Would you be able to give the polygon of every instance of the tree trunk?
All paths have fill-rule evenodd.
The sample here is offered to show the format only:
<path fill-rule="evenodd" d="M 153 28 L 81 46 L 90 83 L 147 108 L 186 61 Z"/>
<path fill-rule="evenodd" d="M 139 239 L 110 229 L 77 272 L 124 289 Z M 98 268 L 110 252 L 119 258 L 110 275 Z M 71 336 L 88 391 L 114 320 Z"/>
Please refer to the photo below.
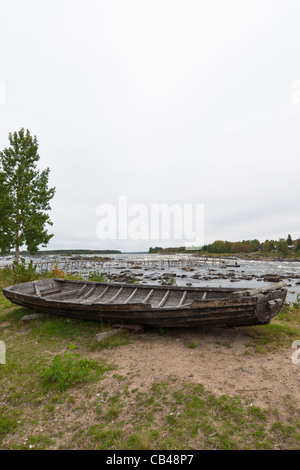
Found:
<path fill-rule="evenodd" d="M 18 263 L 19 261 L 19 239 L 18 241 L 19 233 L 19 207 L 17 207 L 16 216 L 16 223 L 15 240 L 15 262 Z"/>
<path fill-rule="evenodd" d="M 15 260 L 17 264 L 19 261 L 19 246 L 20 245 L 16 244 L 15 251 Z M 16 236 L 18 236 L 17 233 L 16 231 Z"/>

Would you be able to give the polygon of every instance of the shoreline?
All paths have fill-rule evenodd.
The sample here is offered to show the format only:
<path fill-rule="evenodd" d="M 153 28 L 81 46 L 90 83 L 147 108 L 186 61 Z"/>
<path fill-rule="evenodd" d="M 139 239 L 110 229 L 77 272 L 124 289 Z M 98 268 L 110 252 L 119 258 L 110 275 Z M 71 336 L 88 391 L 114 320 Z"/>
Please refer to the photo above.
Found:
<path fill-rule="evenodd" d="M 254 253 L 240 254 L 233 254 L 223 253 L 225 254 L 220 253 L 216 254 L 212 253 L 208 253 L 204 254 L 200 253 L 194 253 L 194 255 L 198 257 L 213 258 L 217 258 L 224 259 L 222 258 L 231 259 L 237 259 L 260 261 L 279 261 L 300 262 L 300 257 L 294 257 L 278 255 L 272 255 L 268 256 L 264 255 L 255 255 Z"/>

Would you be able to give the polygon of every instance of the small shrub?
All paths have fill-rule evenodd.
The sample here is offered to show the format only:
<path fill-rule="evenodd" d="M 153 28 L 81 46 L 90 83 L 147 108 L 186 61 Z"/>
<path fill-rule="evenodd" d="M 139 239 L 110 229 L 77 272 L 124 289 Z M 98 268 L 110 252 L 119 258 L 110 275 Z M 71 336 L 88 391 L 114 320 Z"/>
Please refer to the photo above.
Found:
<path fill-rule="evenodd" d="M 66 275 L 63 270 L 60 270 L 58 265 L 56 262 L 53 267 L 51 271 L 50 272 L 50 277 L 55 278 L 59 278 L 63 279 L 66 278 Z"/>
<path fill-rule="evenodd" d="M 170 286 L 177 286 L 176 280 L 175 280 L 174 276 L 171 276 L 167 282 L 166 284 Z"/>
<path fill-rule="evenodd" d="M 164 335 L 166 332 L 167 331 L 163 328 L 159 328 L 158 327 L 157 332 L 159 335 Z"/>
<path fill-rule="evenodd" d="M 14 282 L 22 283 L 34 280 L 37 274 L 36 271 L 36 265 L 33 265 L 32 259 L 26 267 L 25 259 L 21 258 L 20 262 L 14 261 L 13 266 L 13 276 Z"/>
<path fill-rule="evenodd" d="M 111 404 L 108 409 L 106 415 L 107 418 L 110 419 L 116 419 L 120 413 L 122 408 L 121 407 L 119 404 Z"/>
<path fill-rule="evenodd" d="M 278 315 L 278 319 L 281 321 L 288 322 L 292 323 L 299 322 L 300 316 L 300 304 L 297 300 L 297 302 L 293 303 L 292 302 L 284 304 Z"/>
<path fill-rule="evenodd" d="M 0 279 L 3 283 L 4 285 L 8 285 L 14 282 L 14 274 L 12 270 L 7 266 L 0 270 Z"/>
<path fill-rule="evenodd" d="M 137 284 L 140 282 L 133 276 L 129 277 L 126 281 L 126 284 Z"/>
<path fill-rule="evenodd" d="M 88 279 L 88 281 L 101 282 L 106 282 L 108 281 L 107 278 L 104 273 L 100 273 L 96 271 L 92 271 L 94 272 L 89 272 Z"/>
<path fill-rule="evenodd" d="M 151 448 L 151 442 L 152 440 L 151 431 L 147 430 L 142 430 L 136 435 L 136 439 L 137 449 L 140 450 L 150 450 Z"/>

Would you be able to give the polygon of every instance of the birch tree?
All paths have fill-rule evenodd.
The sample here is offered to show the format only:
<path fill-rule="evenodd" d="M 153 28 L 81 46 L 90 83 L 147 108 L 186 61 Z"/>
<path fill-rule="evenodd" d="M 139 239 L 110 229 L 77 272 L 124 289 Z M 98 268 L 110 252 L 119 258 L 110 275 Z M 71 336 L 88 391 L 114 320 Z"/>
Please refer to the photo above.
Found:
<path fill-rule="evenodd" d="M 15 249 L 15 259 L 18 263 L 20 248 L 25 244 L 30 254 L 37 253 L 39 245 L 46 246 L 53 235 L 48 233 L 47 228 L 53 224 L 48 213 L 51 209 L 50 202 L 55 193 L 55 188 L 48 188 L 49 167 L 42 171 L 37 170 L 37 163 L 39 159 L 37 138 L 31 136 L 29 131 L 22 128 L 19 132 L 9 133 L 9 147 L 0 152 L 0 249 L 2 254 L 8 253 L 11 249 Z"/>

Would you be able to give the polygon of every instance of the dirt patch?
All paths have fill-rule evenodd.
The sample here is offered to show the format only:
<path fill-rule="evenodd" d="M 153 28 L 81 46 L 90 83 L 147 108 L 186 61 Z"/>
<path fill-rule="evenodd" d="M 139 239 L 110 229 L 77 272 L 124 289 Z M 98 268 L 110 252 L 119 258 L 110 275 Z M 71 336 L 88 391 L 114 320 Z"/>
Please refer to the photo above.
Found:
<path fill-rule="evenodd" d="M 7 334 L 8 354 L 14 343 L 19 349 L 15 359 L 25 380 L 19 380 L 20 375 L 12 371 L 3 377 L 1 402 L 4 418 L 15 426 L 3 437 L 2 449 L 143 449 L 158 448 L 162 444 L 169 449 L 235 448 L 298 448 L 299 438 L 298 430 L 300 365 L 293 363 L 292 356 L 295 351 L 291 346 L 297 332 L 279 348 L 270 329 L 268 338 L 273 340 L 268 346 L 253 338 L 256 326 L 247 331 L 242 328 L 152 329 L 111 337 L 106 345 L 96 342 L 95 337 L 99 331 L 97 327 L 86 330 L 81 326 L 82 342 L 76 341 L 78 330 L 75 324 L 55 342 L 55 331 L 40 330 L 42 321 L 35 320 L 41 340 L 38 335 L 32 336 L 35 323 L 25 328 L 22 322 L 20 329 Z M 49 365 L 56 354 L 62 354 L 69 348 L 70 342 L 75 346 L 75 352 L 81 357 L 117 366 L 106 371 L 100 380 L 84 382 L 70 388 L 64 393 L 57 393 L 55 389 L 45 392 L 41 390 L 40 375 L 30 361 L 32 350 L 41 350 Z M 202 403 L 203 408 L 195 410 L 196 416 L 191 416 L 194 397 L 196 405 Z M 221 402 L 228 405 L 228 413 L 223 421 Z M 249 413 L 249 405 L 254 414 L 266 410 L 265 418 Z M 222 397 L 216 412 L 216 400 L 211 401 L 211 396 Z M 227 398 L 236 396 L 240 398 L 232 401 L 234 405 Z M 289 328 L 278 323 L 272 327 Z M 267 329 L 258 327 L 262 333 L 267 334 Z M 242 414 L 247 425 L 238 419 Z M 149 442 L 139 442 L 148 437 Z M 120 343 L 114 343 L 115 337 Z M 206 393 L 199 391 L 203 387 Z M 233 425 L 235 431 L 230 433 Z"/>
<path fill-rule="evenodd" d="M 205 388 L 217 395 L 229 395 L 250 396 L 253 400 L 253 406 L 282 408 L 283 402 L 283 397 L 289 396 L 299 404 L 300 394 L 299 382 L 300 376 L 300 365 L 293 364 L 292 355 L 295 350 L 291 348 L 281 348 L 280 351 L 264 353 L 250 352 L 247 346 L 250 342 L 250 338 L 238 329 L 213 328 L 209 329 L 178 330 L 171 329 L 161 335 L 148 331 L 134 335 L 134 339 L 132 343 L 116 349 L 104 350 L 101 354 L 117 364 L 117 373 L 126 376 L 131 376 L 132 380 L 129 389 L 140 388 L 146 392 L 151 386 L 154 381 L 160 382 L 167 381 L 172 375 L 183 381 L 189 381 L 202 384 Z"/>

